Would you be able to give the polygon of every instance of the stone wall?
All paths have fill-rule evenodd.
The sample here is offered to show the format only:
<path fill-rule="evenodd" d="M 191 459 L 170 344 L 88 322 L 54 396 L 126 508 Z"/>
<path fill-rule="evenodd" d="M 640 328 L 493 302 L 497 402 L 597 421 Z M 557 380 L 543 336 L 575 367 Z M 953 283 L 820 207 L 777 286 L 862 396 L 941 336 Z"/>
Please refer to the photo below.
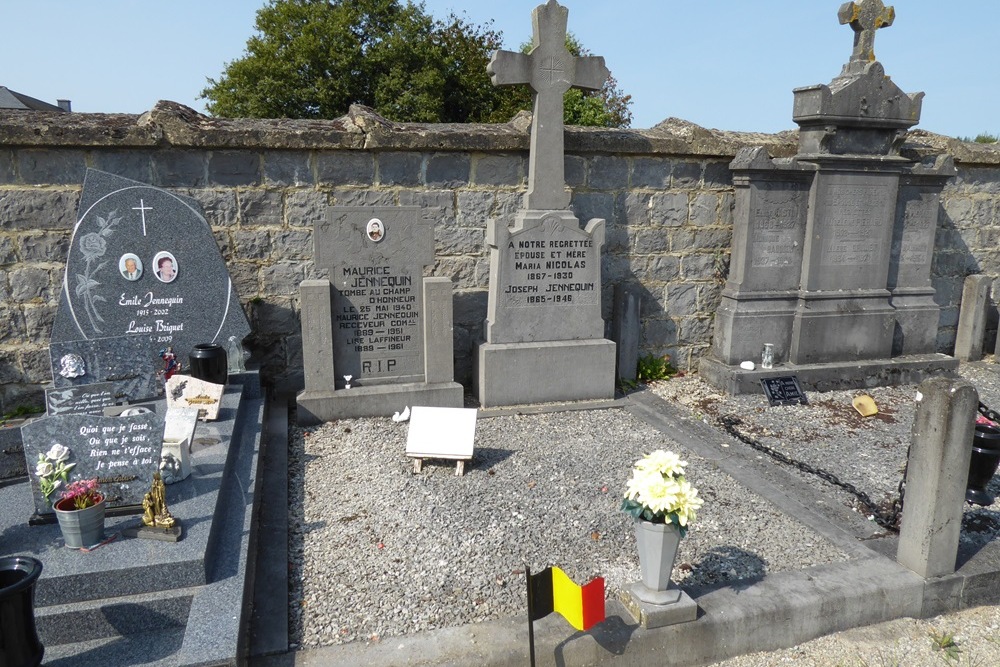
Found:
<path fill-rule="evenodd" d="M 469 384 L 473 350 L 486 314 L 488 262 L 484 239 L 487 218 L 511 222 L 525 188 L 530 124 L 525 114 L 504 125 L 425 125 L 389 123 L 361 106 L 337 121 L 213 120 L 175 103 L 162 102 L 143 116 L 0 111 L 0 415 L 24 402 L 41 403 L 41 389 L 50 379 L 47 344 L 86 167 L 96 168 L 192 196 L 203 204 L 254 329 L 249 345 L 269 378 L 285 388 L 301 387 L 302 363 L 297 292 L 299 281 L 312 277 L 312 226 L 330 205 L 417 205 L 439 207 L 434 274 L 451 277 L 455 285 L 456 379 Z M 639 289 L 643 297 L 641 353 L 669 354 L 677 367 L 692 370 L 711 344 L 714 313 L 726 275 L 732 228 L 733 189 L 728 164 L 740 147 L 762 145 L 775 157 L 795 154 L 796 132 L 768 135 L 714 131 L 671 119 L 650 130 L 566 129 L 566 175 L 573 192 L 572 207 L 582 222 L 597 216 L 608 220 L 604 267 L 604 317 L 610 321 L 613 286 L 624 283 Z M 954 154 L 960 177 L 944 189 L 933 276 L 942 310 L 938 341 L 940 352 L 952 352 L 963 278 L 972 273 L 1000 274 L 1000 149 L 951 140 L 919 131 L 912 134 L 905 154 L 923 160 L 945 151 Z"/>

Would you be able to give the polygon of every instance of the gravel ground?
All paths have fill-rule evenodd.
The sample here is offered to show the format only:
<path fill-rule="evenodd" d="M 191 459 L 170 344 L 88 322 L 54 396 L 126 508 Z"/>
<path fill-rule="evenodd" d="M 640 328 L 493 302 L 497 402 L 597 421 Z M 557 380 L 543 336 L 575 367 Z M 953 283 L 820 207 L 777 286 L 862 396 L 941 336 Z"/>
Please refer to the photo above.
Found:
<path fill-rule="evenodd" d="M 404 454 L 407 426 L 387 419 L 341 420 L 309 430 L 292 427 L 290 435 L 290 564 L 292 641 L 302 648 L 381 638 L 524 614 L 524 563 L 537 570 L 556 563 L 578 582 L 604 575 L 609 598 L 639 576 L 630 522 L 618 506 L 633 461 L 657 447 L 677 451 L 689 462 L 688 476 L 707 502 L 682 544 L 672 578 L 683 586 L 712 587 L 755 580 L 767 573 L 843 560 L 847 557 L 825 539 L 777 511 L 708 462 L 621 408 L 548 414 L 508 416 L 479 420 L 475 456 L 464 477 L 455 477 L 453 464 L 429 462 L 417 476 Z M 858 392 L 811 393 L 809 406 L 769 408 L 763 396 L 724 397 L 693 375 L 659 383 L 646 388 L 710 424 L 722 414 L 741 417 L 740 432 L 817 467 L 824 468 L 882 502 L 894 496 L 904 463 L 913 419 L 915 386 L 868 390 L 880 408 L 879 417 L 861 419 L 849 403 Z M 962 368 L 987 404 L 1000 410 L 1000 381 L 996 366 L 980 364 Z M 1000 516 L 990 510 L 969 508 L 965 519 L 978 529 L 963 531 L 963 540 L 986 541 L 996 536 Z M 749 656 L 758 662 L 726 662 L 731 667 L 779 664 L 839 664 L 835 662 L 799 662 L 794 648 L 785 652 Z M 852 655 L 845 649 L 843 664 L 912 664 L 907 662 L 878 662 L 874 651 Z M 999 614 L 976 625 L 995 631 Z M 904 636 L 900 627 L 887 631 L 892 639 Z M 854 504 L 853 496 L 842 492 L 841 503 Z M 946 630 L 951 615 L 938 624 Z M 919 642 L 903 642 L 908 650 Z"/>

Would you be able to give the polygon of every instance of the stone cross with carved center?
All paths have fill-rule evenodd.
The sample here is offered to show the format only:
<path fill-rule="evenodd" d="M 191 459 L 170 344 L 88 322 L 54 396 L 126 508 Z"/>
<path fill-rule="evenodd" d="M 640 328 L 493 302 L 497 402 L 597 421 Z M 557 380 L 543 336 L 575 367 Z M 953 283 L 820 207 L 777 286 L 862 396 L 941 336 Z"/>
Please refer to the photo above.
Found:
<path fill-rule="evenodd" d="M 865 65 L 875 60 L 874 47 L 875 34 L 878 29 L 892 25 L 895 17 L 893 6 L 886 7 L 881 0 L 861 0 L 857 2 L 846 2 L 840 8 L 838 13 L 840 24 L 850 24 L 855 33 L 853 53 L 849 64 L 860 63 Z"/>
<path fill-rule="evenodd" d="M 593 90 L 600 89 L 610 74 L 604 63 L 604 58 L 592 56 L 576 58 L 565 48 L 568 10 L 553 0 L 533 9 L 533 49 L 527 54 L 504 51 L 495 51 L 487 69 L 493 84 L 498 86 L 528 84 L 532 89 L 534 100 L 529 161 L 528 189 L 524 202 L 525 208 L 531 210 L 564 210 L 568 208 L 570 198 L 565 188 L 564 165 L 564 150 L 563 95 L 572 87 Z"/>

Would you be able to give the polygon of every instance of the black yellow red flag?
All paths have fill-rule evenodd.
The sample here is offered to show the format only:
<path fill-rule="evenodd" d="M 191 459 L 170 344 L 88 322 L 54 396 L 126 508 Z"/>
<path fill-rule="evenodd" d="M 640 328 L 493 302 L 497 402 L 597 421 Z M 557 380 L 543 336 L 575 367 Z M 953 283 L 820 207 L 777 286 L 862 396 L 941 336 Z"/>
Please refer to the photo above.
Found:
<path fill-rule="evenodd" d="M 600 577 L 595 578 L 583 586 L 576 585 L 560 568 L 553 566 L 535 574 L 529 574 L 528 587 L 529 620 L 533 621 L 541 618 L 554 611 L 561 614 L 576 630 L 585 631 L 605 620 L 604 578 Z"/>

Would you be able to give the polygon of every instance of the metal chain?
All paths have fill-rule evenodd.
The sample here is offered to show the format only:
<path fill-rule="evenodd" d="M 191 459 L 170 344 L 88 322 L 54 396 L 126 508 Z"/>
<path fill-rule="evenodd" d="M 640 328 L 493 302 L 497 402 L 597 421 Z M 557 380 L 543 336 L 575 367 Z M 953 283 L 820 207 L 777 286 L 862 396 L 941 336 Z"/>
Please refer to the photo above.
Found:
<path fill-rule="evenodd" d="M 980 401 L 978 405 L 978 409 L 979 413 L 988 419 L 996 423 L 1000 423 L 1000 414 L 999 414 L 991 409 L 982 402 Z"/>
<path fill-rule="evenodd" d="M 904 466 L 903 474 L 898 486 L 897 495 L 888 511 L 878 507 L 867 494 L 859 490 L 851 484 L 841 480 L 835 475 L 821 468 L 817 468 L 798 460 L 753 439 L 737 430 L 735 427 L 743 423 L 737 416 L 721 415 L 718 419 L 720 426 L 733 437 L 754 449 L 765 454 L 778 461 L 820 478 L 852 494 L 879 526 L 894 532 L 898 532 L 905 494 L 905 484 L 907 468 Z M 908 446 L 906 459 L 908 467 L 909 451 Z"/>

